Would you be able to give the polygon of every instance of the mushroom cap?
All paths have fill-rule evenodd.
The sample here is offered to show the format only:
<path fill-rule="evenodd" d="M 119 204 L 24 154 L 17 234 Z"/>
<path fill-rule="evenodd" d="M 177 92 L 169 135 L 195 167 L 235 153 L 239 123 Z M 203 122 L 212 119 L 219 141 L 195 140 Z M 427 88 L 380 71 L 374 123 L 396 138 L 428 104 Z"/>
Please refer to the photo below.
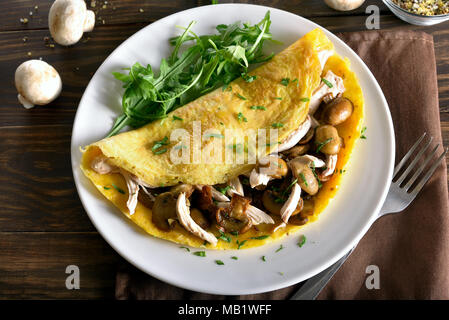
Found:
<path fill-rule="evenodd" d="M 28 60 L 20 65 L 16 70 L 15 75 L 15 85 L 20 96 L 24 98 L 32 104 L 39 105 L 44 105 L 49 103 L 58 97 L 62 88 L 62 81 L 57 71 L 52 66 L 45 62 L 40 60 Z"/>
<path fill-rule="evenodd" d="M 82 0 L 56 0 L 52 5 L 49 12 L 48 20 L 50 33 L 56 42 L 61 45 L 68 46 L 77 43 L 81 38 L 84 31 L 92 31 L 95 22 L 94 13 L 86 8 L 86 3 Z"/>
<path fill-rule="evenodd" d="M 365 0 L 325 0 L 325 3 L 332 8 L 339 11 L 348 11 L 353 10 L 359 7 L 363 4 Z"/>

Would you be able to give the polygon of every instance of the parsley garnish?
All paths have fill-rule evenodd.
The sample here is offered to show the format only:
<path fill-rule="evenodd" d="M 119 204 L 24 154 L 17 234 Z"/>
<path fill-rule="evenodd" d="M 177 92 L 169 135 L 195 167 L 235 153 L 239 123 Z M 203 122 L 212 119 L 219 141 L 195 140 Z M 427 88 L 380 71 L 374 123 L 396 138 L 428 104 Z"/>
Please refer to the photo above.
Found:
<path fill-rule="evenodd" d="M 240 243 L 238 239 L 236 242 L 236 243 L 238 246 L 237 250 L 238 249 L 239 249 L 248 241 L 246 240 L 245 240 L 241 242 Z"/>
<path fill-rule="evenodd" d="M 276 253 L 283 249 L 284 248 L 282 244 L 281 244 L 279 248 L 275 251 Z"/>
<path fill-rule="evenodd" d="M 367 139 L 365 135 L 365 134 L 367 127 L 366 126 L 362 128 L 364 129 L 362 129 L 360 138 L 363 139 Z"/>
<path fill-rule="evenodd" d="M 304 235 L 302 235 L 299 240 L 298 245 L 300 247 L 302 247 L 306 242 L 306 236 Z"/>
<path fill-rule="evenodd" d="M 171 121 L 180 120 L 178 121 L 183 121 L 183 119 L 179 117 L 178 117 L 175 115 L 173 115 L 173 120 Z"/>
<path fill-rule="evenodd" d="M 322 148 L 323 147 L 331 141 L 333 140 L 333 138 L 329 138 L 323 142 L 319 144 L 316 150 L 317 154 Z"/>
<path fill-rule="evenodd" d="M 238 93 L 236 93 L 237 97 L 243 100 L 247 100 L 248 99 L 244 97 Z"/>
<path fill-rule="evenodd" d="M 264 235 L 260 236 L 252 237 L 249 239 L 259 240 L 263 240 L 268 238 L 270 236 L 268 235 Z"/>
<path fill-rule="evenodd" d="M 226 194 L 226 193 L 230 188 L 231 190 L 231 186 L 227 185 L 229 186 L 227 186 L 223 188 L 217 188 L 222 194 Z"/>
<path fill-rule="evenodd" d="M 301 98 L 300 101 L 305 102 L 311 101 L 310 100 L 310 99 L 306 97 L 305 98 Z"/>
<path fill-rule="evenodd" d="M 333 84 L 329 81 L 326 79 L 322 78 L 323 83 L 325 83 L 329 88 L 333 88 Z"/>
<path fill-rule="evenodd" d="M 308 184 L 305 178 L 303 173 L 301 172 L 299 175 L 301 178 L 303 182 L 307 187 L 308 185 Z"/>
<path fill-rule="evenodd" d="M 170 144 L 168 142 L 168 137 L 166 136 L 160 141 L 156 141 L 153 146 L 152 148 L 152 152 L 157 155 L 161 154 L 167 151 L 167 149 L 165 148 L 161 149 L 162 146 Z"/>
<path fill-rule="evenodd" d="M 238 257 L 234 256 L 232 256 L 231 259 L 236 260 L 238 260 Z"/>
<path fill-rule="evenodd" d="M 241 123 L 241 121 L 246 122 L 248 121 L 246 117 L 240 112 L 239 112 L 237 116 L 238 119 Z"/>
<path fill-rule="evenodd" d="M 265 111 L 267 110 L 266 107 L 262 106 L 251 106 L 250 109 L 255 110 L 261 110 Z"/>
<path fill-rule="evenodd" d="M 192 254 L 200 257 L 206 257 L 206 255 L 205 251 L 197 251 Z"/>
<path fill-rule="evenodd" d="M 219 260 L 215 260 L 215 263 L 218 265 L 224 265 L 223 261 Z"/>
<path fill-rule="evenodd" d="M 221 236 L 217 238 L 220 239 L 229 243 L 231 242 L 231 238 L 224 233 L 220 230 L 219 229 L 220 235 Z"/>
<path fill-rule="evenodd" d="M 221 134 L 218 134 L 213 133 L 209 134 L 206 134 L 205 137 L 208 138 L 214 137 L 217 138 L 223 138 L 225 137 Z"/>
<path fill-rule="evenodd" d="M 102 187 L 106 190 L 110 190 L 111 188 L 106 186 Z"/>
<path fill-rule="evenodd" d="M 116 186 L 116 185 L 112 183 L 112 185 L 114 188 L 115 189 L 120 193 L 123 194 L 125 194 L 125 191 L 124 191 L 120 188 Z"/>
<path fill-rule="evenodd" d="M 271 126 L 274 128 L 279 128 L 284 126 L 284 124 L 280 123 L 273 123 Z"/>
<path fill-rule="evenodd" d="M 284 78 L 281 80 L 281 84 L 285 86 L 289 86 L 288 85 L 290 81 L 290 79 L 288 78 Z"/>
<path fill-rule="evenodd" d="M 274 99 L 278 100 L 282 100 L 282 98 L 280 97 L 275 97 Z"/>
<path fill-rule="evenodd" d="M 263 256 L 261 257 L 262 261 L 266 262 L 266 260 L 265 256 Z"/>
<path fill-rule="evenodd" d="M 190 252 L 190 249 L 188 247 L 182 246 L 179 248 L 184 249 L 188 252 Z"/>
<path fill-rule="evenodd" d="M 242 73 L 241 75 L 244 80 L 249 83 L 250 83 L 258 78 L 257 77 L 256 75 L 252 76 L 250 76 L 246 73 Z"/>
<path fill-rule="evenodd" d="M 296 77 L 293 81 L 292 79 L 292 83 L 295 83 L 296 82 L 298 88 L 299 86 L 299 82 L 297 78 Z"/>

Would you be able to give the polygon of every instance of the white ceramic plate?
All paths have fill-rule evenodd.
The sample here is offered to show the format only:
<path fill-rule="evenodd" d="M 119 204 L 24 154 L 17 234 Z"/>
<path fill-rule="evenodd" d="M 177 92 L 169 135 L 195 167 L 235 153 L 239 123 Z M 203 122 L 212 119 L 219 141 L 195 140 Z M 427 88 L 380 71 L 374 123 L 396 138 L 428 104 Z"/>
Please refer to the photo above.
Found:
<path fill-rule="evenodd" d="M 265 292 L 292 285 L 308 278 L 327 268 L 345 254 L 367 231 L 385 199 L 391 178 L 394 162 L 394 138 L 392 122 L 384 95 L 370 71 L 356 54 L 334 35 L 326 31 L 340 55 L 348 57 L 363 89 L 366 102 L 365 110 L 368 139 L 357 143 L 351 163 L 340 190 L 331 204 L 321 215 L 318 221 L 305 226 L 299 233 L 265 246 L 247 250 L 219 251 L 207 250 L 207 258 L 198 257 L 187 252 L 174 243 L 154 238 L 144 233 L 127 219 L 95 189 L 79 169 L 81 155 L 79 148 L 101 139 L 107 134 L 120 111 L 121 85 L 110 73 L 127 67 L 137 61 L 157 67 L 161 58 L 170 55 L 168 39 L 180 33 L 177 25 L 186 26 L 193 20 L 198 21 L 193 30 L 198 34 L 212 33 L 217 24 L 229 24 L 238 21 L 256 23 L 262 19 L 267 10 L 271 10 L 271 31 L 275 39 L 283 41 L 283 45 L 274 45 L 269 48 L 277 52 L 289 45 L 309 31 L 319 26 L 304 18 L 281 10 L 260 6 L 240 4 L 225 4 L 200 7 L 177 13 L 160 20 L 142 29 L 123 43 L 104 61 L 91 80 L 81 100 L 74 123 L 71 146 L 73 174 L 80 198 L 92 222 L 108 243 L 121 255 L 136 267 L 161 280 L 180 287 L 206 293 L 235 295 Z M 307 242 L 301 249 L 296 245 L 301 233 L 307 236 Z M 226 264 L 222 267 L 213 262 L 218 258 Z M 284 249 L 275 253 L 282 243 Z M 230 256 L 237 256 L 239 260 L 231 260 Z M 261 260 L 262 255 L 266 256 L 266 263 Z"/>

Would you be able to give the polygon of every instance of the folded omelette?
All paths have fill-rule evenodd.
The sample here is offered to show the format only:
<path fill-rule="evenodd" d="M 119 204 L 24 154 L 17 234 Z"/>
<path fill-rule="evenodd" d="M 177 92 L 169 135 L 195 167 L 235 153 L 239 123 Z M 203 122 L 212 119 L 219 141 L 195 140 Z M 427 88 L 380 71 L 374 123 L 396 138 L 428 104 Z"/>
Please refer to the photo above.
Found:
<path fill-rule="evenodd" d="M 363 95 L 354 73 L 349 70 L 349 62 L 335 54 L 333 44 L 320 29 L 315 29 L 250 73 L 258 79 L 249 83 L 239 78 L 226 87 L 218 89 L 197 99 L 170 113 L 166 119 L 155 121 L 143 127 L 96 142 L 84 148 L 81 169 L 101 193 L 126 216 L 152 236 L 195 247 L 203 246 L 213 249 L 242 249 L 265 244 L 295 231 L 301 226 L 315 219 L 335 194 L 361 127 L 363 116 Z M 248 132 L 255 133 L 257 143 L 251 143 Z M 275 141 L 270 132 L 276 128 Z M 236 157 L 227 162 L 230 153 Z M 244 161 L 235 161 L 240 154 Z"/>

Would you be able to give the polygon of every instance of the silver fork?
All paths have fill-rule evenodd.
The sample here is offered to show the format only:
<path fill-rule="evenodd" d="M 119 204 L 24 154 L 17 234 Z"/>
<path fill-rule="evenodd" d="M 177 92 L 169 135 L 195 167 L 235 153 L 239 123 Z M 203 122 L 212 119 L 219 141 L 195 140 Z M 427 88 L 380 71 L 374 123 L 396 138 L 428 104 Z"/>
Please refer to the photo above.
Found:
<path fill-rule="evenodd" d="M 407 168 L 404 167 L 405 163 L 409 160 L 412 154 L 416 151 L 426 135 L 425 132 L 406 154 L 394 169 L 393 178 L 386 200 L 377 217 L 376 220 L 385 215 L 403 211 L 416 197 L 433 174 L 449 150 L 447 148 L 428 170 L 422 178 L 418 182 L 417 180 L 436 153 L 439 146 L 439 143 L 435 146 L 429 156 L 425 159 L 423 164 L 418 168 L 410 179 L 404 184 L 405 179 L 410 176 L 411 172 L 416 166 L 418 162 L 431 145 L 433 138 L 432 136 L 419 151 Z M 291 300 L 314 300 L 354 250 L 355 246 L 339 260 L 331 266 L 313 277 L 308 279 L 296 293 L 291 298 Z M 394 179 L 402 169 L 405 169 L 397 179 Z"/>

